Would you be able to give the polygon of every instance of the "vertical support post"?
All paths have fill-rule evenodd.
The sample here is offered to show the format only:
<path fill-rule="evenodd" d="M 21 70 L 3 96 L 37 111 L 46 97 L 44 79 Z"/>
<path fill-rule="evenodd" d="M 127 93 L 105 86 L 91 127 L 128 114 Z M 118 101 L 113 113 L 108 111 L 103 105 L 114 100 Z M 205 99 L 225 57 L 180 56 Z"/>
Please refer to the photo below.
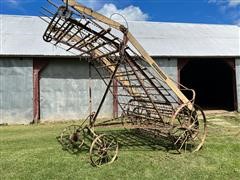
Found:
<path fill-rule="evenodd" d="M 236 92 L 237 96 L 237 108 L 239 113 L 240 111 L 240 58 L 236 58 L 235 61 L 235 66 L 236 80 L 236 88 L 237 94 Z"/>
<path fill-rule="evenodd" d="M 178 66 L 177 64 L 178 68 L 177 66 L 178 70 L 178 80 L 177 78 L 179 84 L 180 82 L 181 84 L 180 80 L 181 82 L 181 77 L 180 73 L 181 75 L 181 70 L 186 66 L 189 61 L 188 59 L 179 59 L 177 60 L 178 62 Z"/>
<path fill-rule="evenodd" d="M 233 106 L 234 110 L 237 110 L 238 109 L 237 96 L 236 77 L 236 69 L 235 60 L 233 59 L 228 59 L 230 60 L 225 60 L 225 62 L 229 67 L 232 71 L 232 84 L 233 88 L 232 86 L 233 90 Z"/>
<path fill-rule="evenodd" d="M 34 59 L 33 62 L 33 121 L 34 123 L 38 123 L 40 118 L 40 72 L 47 66 L 48 62 L 49 61 L 41 61 L 38 59 Z"/>
<path fill-rule="evenodd" d="M 92 113 L 92 73 L 91 69 L 92 65 L 91 67 L 91 63 L 90 59 L 88 59 L 89 71 L 89 115 L 93 114 Z"/>
<path fill-rule="evenodd" d="M 113 82 L 113 118 L 118 118 L 118 83 L 116 79 L 114 79 Z"/>

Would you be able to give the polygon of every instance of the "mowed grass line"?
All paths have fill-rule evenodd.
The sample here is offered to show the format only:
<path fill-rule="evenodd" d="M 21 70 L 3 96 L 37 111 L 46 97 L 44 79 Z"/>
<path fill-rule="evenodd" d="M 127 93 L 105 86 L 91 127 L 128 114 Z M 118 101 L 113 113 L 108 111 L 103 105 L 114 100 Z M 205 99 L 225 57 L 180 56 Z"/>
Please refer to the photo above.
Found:
<path fill-rule="evenodd" d="M 236 179 L 240 179 L 240 119 L 238 115 L 234 115 L 235 118 L 225 116 L 217 117 L 233 125 L 226 127 L 217 125 L 213 123 L 214 116 L 209 118 L 208 129 L 208 137 L 204 147 L 201 151 L 194 153 L 175 154 L 172 151 L 168 152 L 163 144 L 155 145 L 148 140 L 143 140 L 139 137 L 135 138 L 132 134 L 120 129 L 115 129 L 99 130 L 117 136 L 121 142 L 121 146 L 118 159 L 113 164 L 97 168 L 91 166 L 89 158 L 89 152 L 85 150 L 77 155 L 70 154 L 62 149 L 56 138 L 64 127 L 70 123 L 63 123 L 20 126 L 8 126 L 0 127 L 0 179 L 89 179 Z"/>

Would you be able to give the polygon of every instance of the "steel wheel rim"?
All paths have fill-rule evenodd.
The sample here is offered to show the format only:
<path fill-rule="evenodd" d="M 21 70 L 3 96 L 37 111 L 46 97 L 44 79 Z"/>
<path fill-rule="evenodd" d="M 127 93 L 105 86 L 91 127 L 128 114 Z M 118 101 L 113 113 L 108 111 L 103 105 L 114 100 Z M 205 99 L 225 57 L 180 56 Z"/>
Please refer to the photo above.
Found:
<path fill-rule="evenodd" d="M 98 167 L 103 165 L 110 164 L 114 162 L 117 156 L 118 152 L 118 143 L 114 136 L 108 135 L 103 134 L 98 136 L 94 139 L 90 148 L 90 159 L 93 165 Z"/>
<path fill-rule="evenodd" d="M 195 105 L 194 106 L 194 111 L 190 111 L 187 107 L 187 105 L 185 105 L 180 107 L 178 111 L 177 110 L 172 120 L 173 129 L 172 129 L 170 134 L 171 134 L 174 144 L 174 145 L 179 153 L 180 152 L 184 149 L 185 151 L 189 149 L 192 153 L 193 152 L 199 151 L 202 147 L 205 141 L 207 133 L 207 126 L 206 117 L 203 111 L 199 106 Z"/>
<path fill-rule="evenodd" d="M 60 136 L 60 141 L 63 146 L 68 150 L 74 153 L 79 151 L 84 143 L 84 132 L 81 126 L 77 125 L 71 125 L 67 127 L 65 127 Z"/>

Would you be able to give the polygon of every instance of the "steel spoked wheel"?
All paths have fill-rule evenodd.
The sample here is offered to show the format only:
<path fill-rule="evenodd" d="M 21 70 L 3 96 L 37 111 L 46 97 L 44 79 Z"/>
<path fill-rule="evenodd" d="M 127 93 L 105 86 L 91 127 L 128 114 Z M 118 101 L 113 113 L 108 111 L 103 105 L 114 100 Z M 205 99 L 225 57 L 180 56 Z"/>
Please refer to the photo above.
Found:
<path fill-rule="evenodd" d="M 174 142 L 174 146 L 175 146 L 178 152 L 180 152 L 183 150 L 187 150 L 193 152 L 195 152 L 201 149 L 203 145 L 206 138 L 207 132 L 207 128 L 206 119 L 205 115 L 203 111 L 199 106 L 195 105 L 194 104 L 194 109 L 195 110 L 191 111 L 186 107 L 188 106 L 183 106 L 176 112 L 174 117 L 173 128 L 171 132 L 171 135 Z"/>
<path fill-rule="evenodd" d="M 93 165 L 96 166 L 100 166 L 106 164 L 111 164 L 116 159 L 118 152 L 118 143 L 116 139 L 112 136 L 103 134 L 98 136 L 94 139 L 90 148 L 90 159 Z"/>
<path fill-rule="evenodd" d="M 60 138 L 60 141 L 63 147 L 69 151 L 73 153 L 75 153 L 79 151 L 84 143 L 84 130 L 81 126 L 75 125 L 71 125 L 67 127 L 62 131 Z"/>

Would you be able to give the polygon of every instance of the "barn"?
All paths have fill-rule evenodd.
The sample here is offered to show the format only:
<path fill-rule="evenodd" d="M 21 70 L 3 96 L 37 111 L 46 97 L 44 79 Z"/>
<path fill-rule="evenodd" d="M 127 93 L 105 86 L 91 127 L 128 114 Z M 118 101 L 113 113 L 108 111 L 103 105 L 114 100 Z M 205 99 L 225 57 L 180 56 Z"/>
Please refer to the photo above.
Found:
<path fill-rule="evenodd" d="M 62 49 L 43 41 L 42 38 L 46 25 L 40 18 L 31 16 L 22 16 L 0 15 L 0 124 L 28 124 L 34 122 L 73 120 L 84 118 L 89 114 L 90 108 L 96 109 L 100 101 L 104 91 L 105 85 L 94 71 L 89 75 L 91 69 L 87 61 L 83 58 L 69 53 Z M 232 111 L 240 111 L 240 27 L 233 25 L 220 25 L 154 22 L 129 22 L 129 29 L 158 64 L 170 77 L 190 88 L 194 88 L 197 94 L 196 103 L 206 109 L 218 109 Z M 118 110 L 115 98 L 109 93 L 99 117 L 110 118 L 118 114 Z M 90 86 L 92 90 L 92 101 L 90 104 L 89 91 Z"/>

